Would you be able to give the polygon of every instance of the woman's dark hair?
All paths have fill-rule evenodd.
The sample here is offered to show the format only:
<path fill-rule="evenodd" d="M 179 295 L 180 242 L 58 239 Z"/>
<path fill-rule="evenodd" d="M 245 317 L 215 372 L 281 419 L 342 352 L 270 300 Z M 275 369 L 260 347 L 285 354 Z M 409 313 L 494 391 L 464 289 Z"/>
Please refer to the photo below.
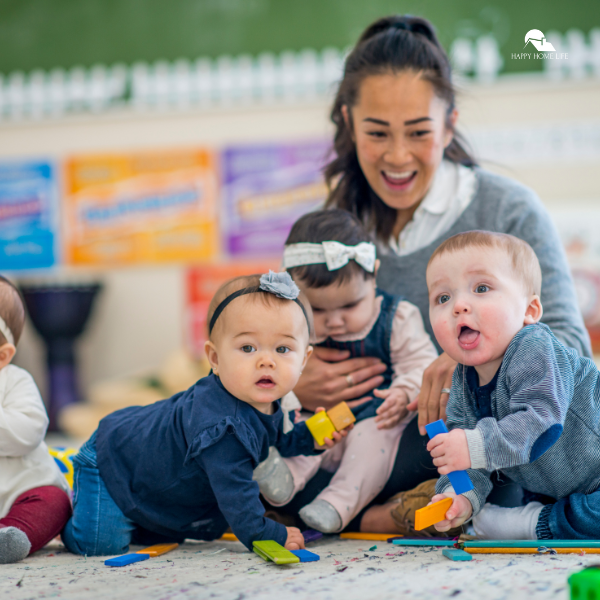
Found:
<path fill-rule="evenodd" d="M 350 126 L 344 121 L 342 106 L 353 107 L 356 103 L 361 82 L 368 76 L 410 70 L 422 73 L 422 77 L 433 85 L 436 94 L 447 102 L 447 127 L 451 128 L 450 116 L 455 107 L 455 90 L 452 83 L 450 63 L 434 32 L 433 26 L 425 19 L 408 16 L 390 16 L 376 21 L 367 28 L 346 60 L 343 79 L 340 84 L 331 113 L 331 119 L 336 127 L 334 142 L 336 158 L 327 165 L 324 172 L 330 191 L 326 206 L 346 209 L 357 215 L 371 231 L 375 231 L 377 238 L 387 245 L 396 221 L 396 210 L 386 205 L 371 188 L 365 177 L 359 164 Z M 466 150 L 457 132 L 444 152 L 444 158 L 468 166 L 475 166 L 476 162 Z"/>
<path fill-rule="evenodd" d="M 348 246 L 354 246 L 364 242 L 372 242 L 373 240 L 357 217 L 345 210 L 337 209 L 310 212 L 295 222 L 285 243 L 286 246 L 298 243 L 321 243 L 327 241 L 336 241 Z M 326 287 L 334 283 L 340 284 L 360 274 L 366 279 L 374 278 L 375 274 L 367 271 L 351 259 L 346 265 L 336 270 L 330 272 L 325 264 L 311 264 L 286 269 L 295 280 L 300 280 L 310 288 Z"/>

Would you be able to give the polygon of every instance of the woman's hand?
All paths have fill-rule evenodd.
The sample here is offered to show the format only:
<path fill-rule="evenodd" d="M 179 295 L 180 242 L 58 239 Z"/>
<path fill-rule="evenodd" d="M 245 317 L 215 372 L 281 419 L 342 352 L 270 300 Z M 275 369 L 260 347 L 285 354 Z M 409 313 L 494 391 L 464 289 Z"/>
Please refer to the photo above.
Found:
<path fill-rule="evenodd" d="M 446 519 L 439 522 L 434 525 L 436 530 L 442 532 L 447 531 L 453 528 L 460 526 L 470 518 L 472 514 L 472 506 L 469 500 L 464 496 L 449 492 L 433 496 L 430 504 L 437 502 L 449 497 L 453 498 L 453 502 L 446 514 Z"/>
<path fill-rule="evenodd" d="M 438 357 L 424 370 L 423 380 L 420 393 L 411 404 L 408 405 L 408 410 L 418 410 L 418 418 L 419 430 L 422 436 L 426 434 L 425 425 L 440 419 L 446 420 L 446 406 L 450 395 L 446 392 L 442 392 L 442 389 L 450 389 L 452 382 L 452 376 L 456 366 L 458 363 L 449 357 L 445 352 Z"/>
<path fill-rule="evenodd" d="M 284 547 L 288 550 L 293 550 L 304 549 L 305 547 L 304 537 L 298 528 L 294 527 L 286 527 L 287 533 L 287 539 Z"/>
<path fill-rule="evenodd" d="M 323 405 L 327 410 L 341 402 L 359 397 L 363 398 L 348 403 L 351 408 L 370 400 L 370 396 L 364 397 L 375 388 L 383 383 L 384 379 L 381 375 L 388 367 L 378 359 L 367 357 L 349 359 L 349 352 L 327 348 L 315 347 L 313 352 L 294 391 L 302 405 L 305 409 L 313 411 L 319 406 Z"/>
<path fill-rule="evenodd" d="M 379 398 L 385 398 L 385 400 L 377 410 L 375 420 L 378 429 L 389 429 L 397 425 L 409 412 L 407 406 L 409 402 L 408 395 L 405 391 L 400 388 L 390 388 L 386 390 L 373 390 L 374 395 Z"/>

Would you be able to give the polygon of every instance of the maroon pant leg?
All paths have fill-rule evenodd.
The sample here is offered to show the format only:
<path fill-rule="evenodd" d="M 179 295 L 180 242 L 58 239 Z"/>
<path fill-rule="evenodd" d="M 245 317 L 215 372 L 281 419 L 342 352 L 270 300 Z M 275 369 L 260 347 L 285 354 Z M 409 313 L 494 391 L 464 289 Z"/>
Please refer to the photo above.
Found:
<path fill-rule="evenodd" d="M 72 512 L 71 504 L 68 495 L 61 489 L 54 486 L 45 486 L 26 491 L 16 499 L 7 515 L 0 520 L 0 527 L 14 527 L 24 532 L 27 536 L 31 544 L 30 554 L 41 548 L 58 535 L 70 517 Z"/>

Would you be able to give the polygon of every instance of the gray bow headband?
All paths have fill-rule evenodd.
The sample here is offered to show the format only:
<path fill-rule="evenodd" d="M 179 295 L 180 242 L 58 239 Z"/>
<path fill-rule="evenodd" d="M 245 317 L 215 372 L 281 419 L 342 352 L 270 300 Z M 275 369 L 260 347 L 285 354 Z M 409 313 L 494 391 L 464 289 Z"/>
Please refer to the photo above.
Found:
<path fill-rule="evenodd" d="M 265 292 L 270 293 L 280 298 L 291 300 L 299 305 L 305 317 L 310 334 L 310 322 L 304 306 L 298 299 L 300 291 L 288 272 L 283 272 L 277 273 L 269 270 L 269 273 L 261 275 L 258 286 L 253 286 L 241 289 L 231 294 L 222 300 L 215 310 L 210 321 L 208 329 L 210 335 L 218 318 L 228 304 L 236 298 L 242 295 L 259 292 Z"/>

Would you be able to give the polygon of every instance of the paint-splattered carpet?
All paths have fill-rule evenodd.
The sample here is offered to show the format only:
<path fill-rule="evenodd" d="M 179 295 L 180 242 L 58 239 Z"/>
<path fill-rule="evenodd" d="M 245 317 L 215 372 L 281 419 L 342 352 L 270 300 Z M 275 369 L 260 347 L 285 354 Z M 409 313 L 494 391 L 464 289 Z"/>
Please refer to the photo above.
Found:
<path fill-rule="evenodd" d="M 86 558 L 70 555 L 57 541 L 19 564 L 0 566 L 0 599 L 18 600 L 48 598 L 64 598 L 82 600 L 105 598 L 129 600 L 140 598 L 152 600 L 214 599 L 218 600 L 265 599 L 356 600 L 412 598 L 457 598 L 461 600 L 569 599 L 567 576 L 599 560 L 592 555 L 535 555 L 517 556 L 513 555 L 485 556 L 466 563 L 454 563 L 442 556 L 441 549 L 426 548 L 400 549 L 387 543 L 344 540 L 331 536 L 310 545 L 310 550 L 320 555 L 320 562 L 281 566 L 265 562 L 236 542 L 186 543 L 168 554 L 122 568 L 105 567 L 103 558 Z M 369 550 L 376 543 L 377 549 Z"/>

